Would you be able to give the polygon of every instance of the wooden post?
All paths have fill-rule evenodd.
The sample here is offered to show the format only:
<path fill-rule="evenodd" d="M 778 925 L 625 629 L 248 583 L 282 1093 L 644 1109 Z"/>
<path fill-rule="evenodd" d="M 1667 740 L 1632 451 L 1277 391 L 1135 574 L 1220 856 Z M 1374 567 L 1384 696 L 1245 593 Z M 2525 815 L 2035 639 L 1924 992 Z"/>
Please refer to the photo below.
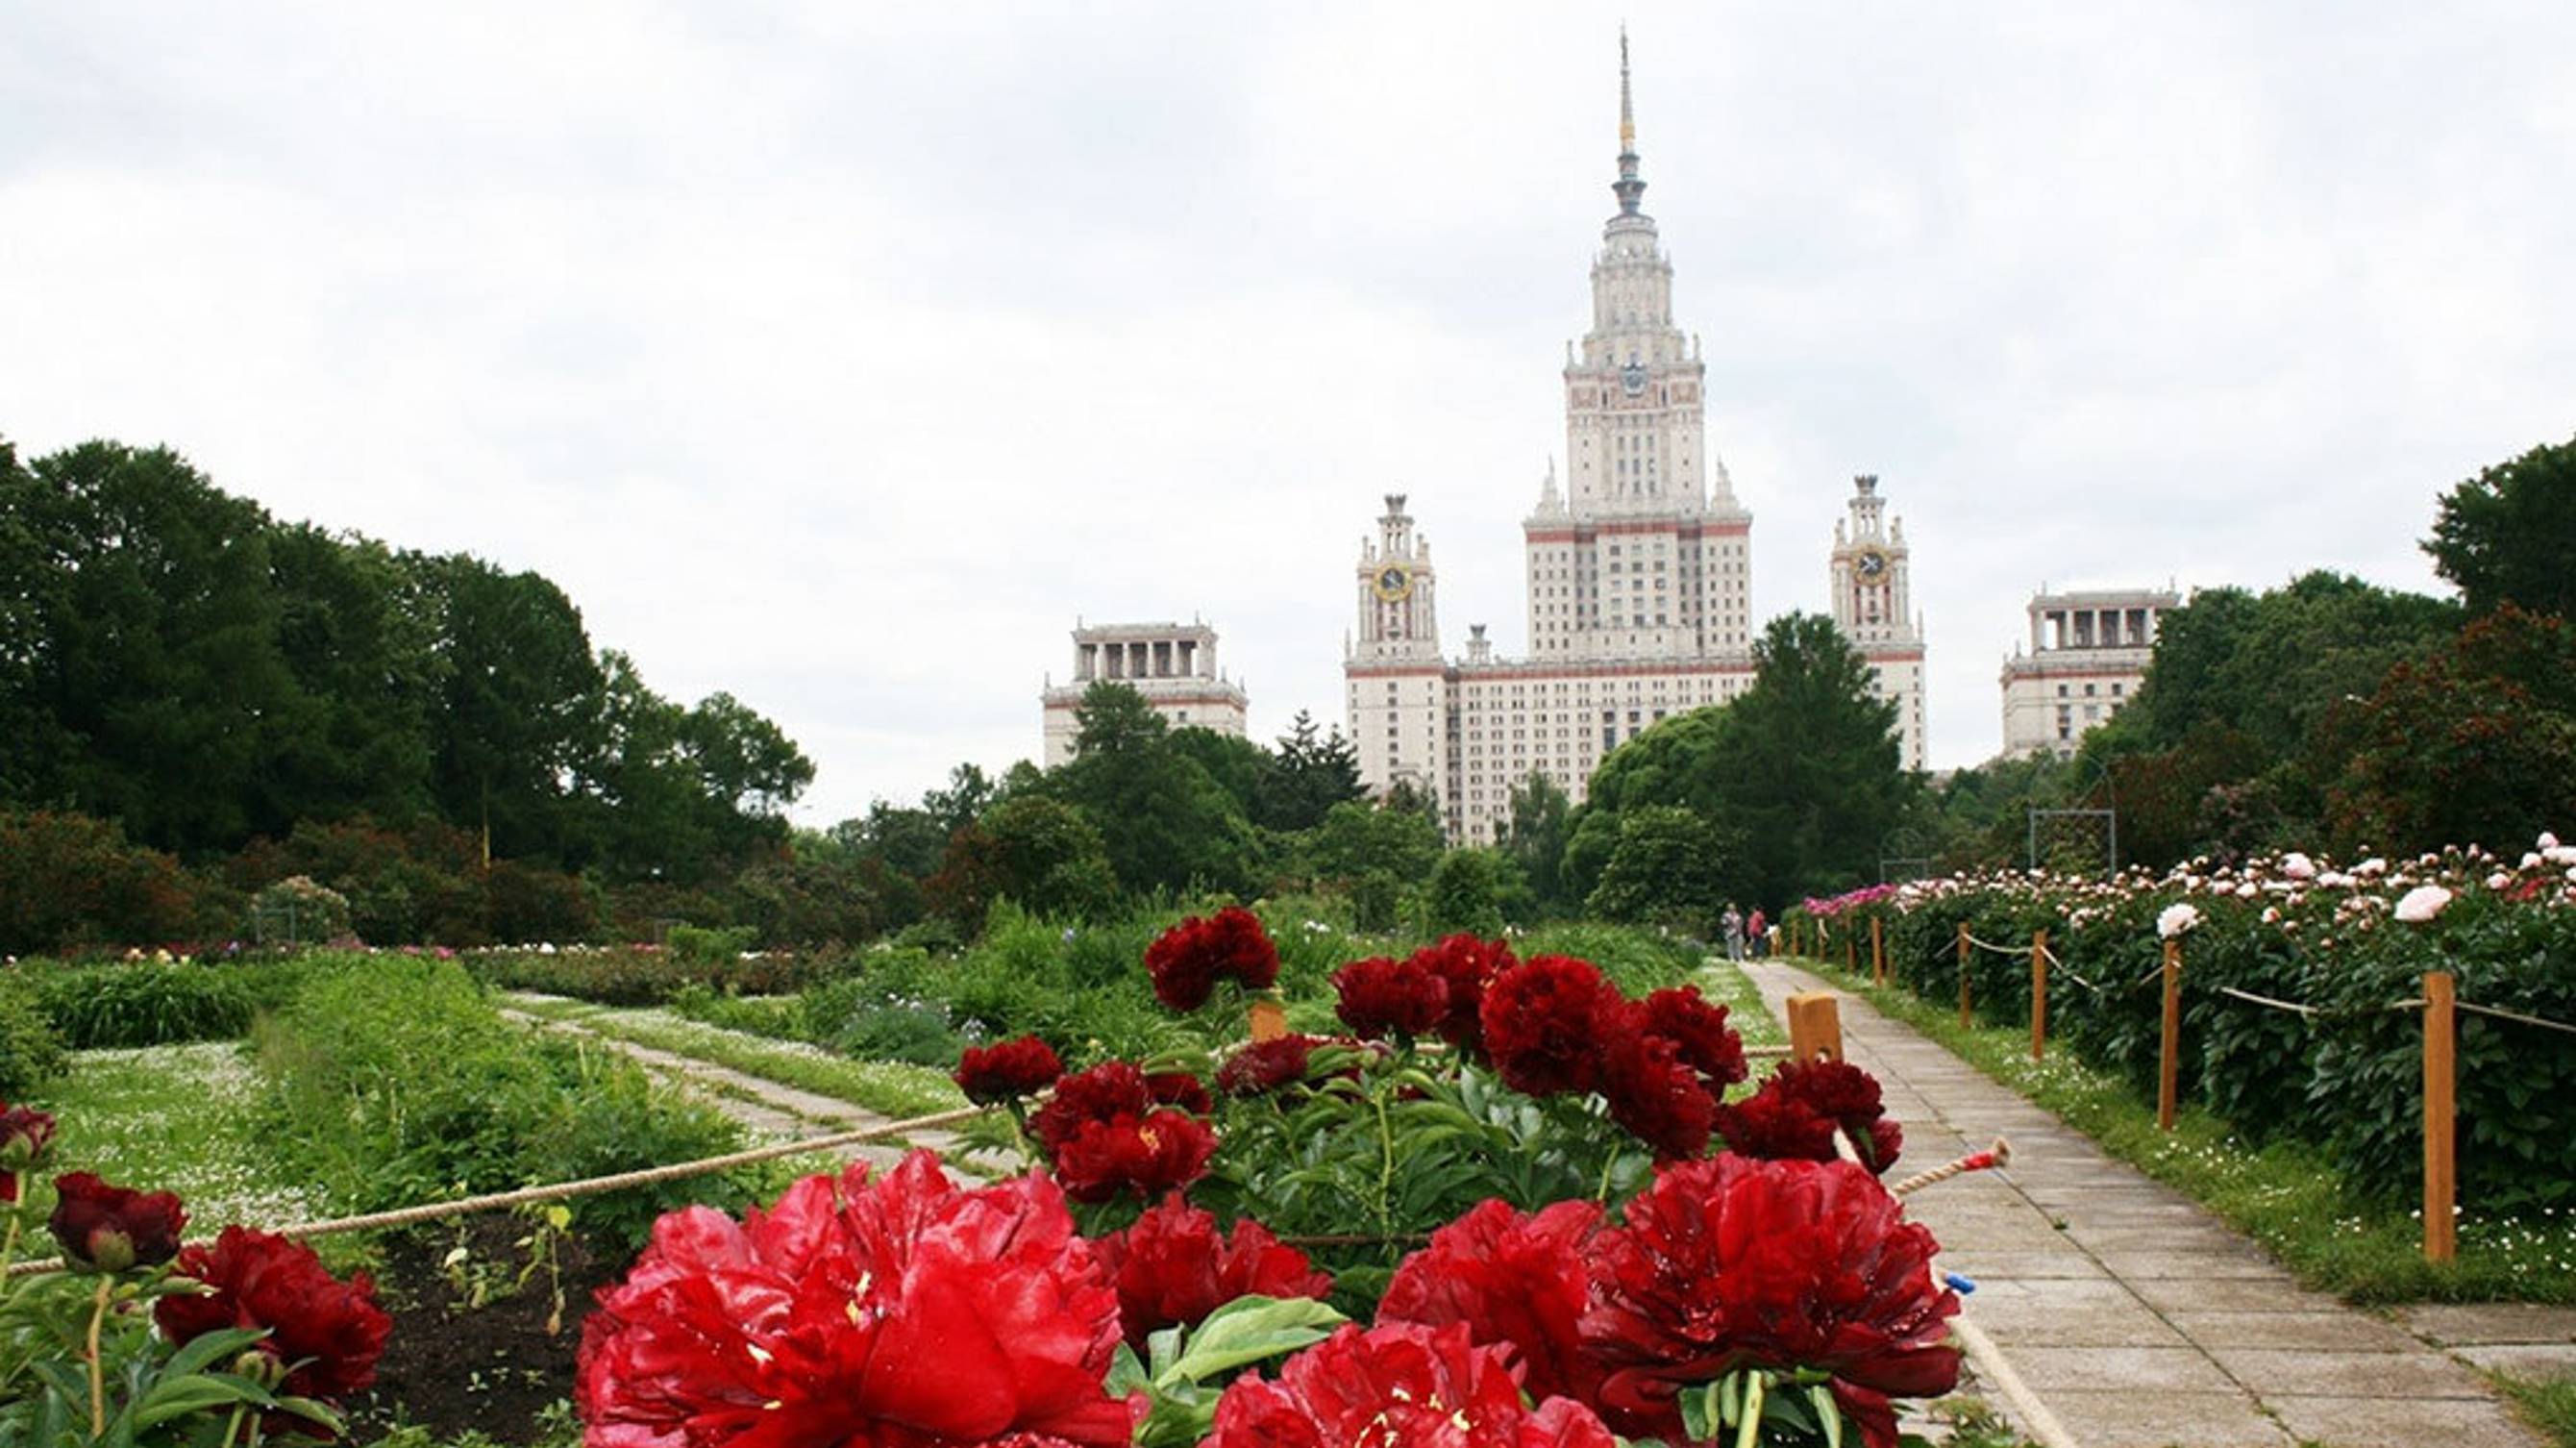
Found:
<path fill-rule="evenodd" d="M 2179 1042 L 2180 1028 L 2179 976 L 2181 965 L 2181 948 L 2179 938 L 2168 938 L 2163 944 L 2162 987 L 2162 1014 L 2158 1098 L 2158 1124 L 2161 1131 L 2170 1133 L 2174 1128 L 2178 1099 Z"/>
<path fill-rule="evenodd" d="M 1855 930 L 1845 931 L 1846 965 L 1847 970 L 1856 970 L 1857 965 L 1856 952 L 1856 945 L 1857 935 Z"/>
<path fill-rule="evenodd" d="M 1786 1011 L 1791 1037 L 1790 1060 L 1803 1061 L 1821 1058 L 1839 1061 L 1845 1059 L 1838 1010 L 1838 998 L 1832 992 L 1795 993 L 1786 999 Z"/>
<path fill-rule="evenodd" d="M 1883 989 L 1887 983 L 1887 972 L 1883 941 L 1882 919 L 1874 914 L 1871 919 L 1871 930 L 1873 961 L 1873 975 L 1875 984 Z"/>
<path fill-rule="evenodd" d="M 2047 948 L 2048 932 L 2043 928 L 2035 933 L 2031 953 L 2032 989 L 2031 1018 L 2031 1056 L 2034 1061 L 2044 1060 L 2045 1051 L 2048 979 L 2047 970 Z"/>
<path fill-rule="evenodd" d="M 2448 972 L 2428 972 L 2423 976 L 2424 1010 L 2424 1169 L 2423 1248 L 2427 1261 L 2445 1264 L 2456 1257 L 2455 1184 L 2455 1043 L 2454 976 Z"/>
<path fill-rule="evenodd" d="M 1283 1038 L 1288 1033 L 1284 1007 L 1278 1000 L 1256 999 L 1249 1004 L 1248 1021 L 1250 1040 L 1256 1043 Z"/>
<path fill-rule="evenodd" d="M 1958 924 L 1956 945 L 1958 965 L 1959 1025 L 1963 1030 L 1973 1027 L 1969 978 L 1970 933 L 1967 923 L 1963 921 Z"/>

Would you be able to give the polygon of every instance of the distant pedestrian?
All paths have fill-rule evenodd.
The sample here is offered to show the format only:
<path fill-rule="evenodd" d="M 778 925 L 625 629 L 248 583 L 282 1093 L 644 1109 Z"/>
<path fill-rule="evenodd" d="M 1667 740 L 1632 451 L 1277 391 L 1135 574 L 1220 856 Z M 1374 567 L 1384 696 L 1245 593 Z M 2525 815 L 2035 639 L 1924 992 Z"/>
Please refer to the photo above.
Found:
<path fill-rule="evenodd" d="M 1744 935 L 1745 919 L 1733 902 L 1729 902 L 1724 909 L 1720 922 L 1720 928 L 1725 944 L 1729 960 L 1739 962 L 1744 959 Z"/>
<path fill-rule="evenodd" d="M 1758 905 L 1752 911 L 1746 922 L 1745 931 L 1747 953 L 1750 958 L 1760 958 L 1766 954 L 1767 935 L 1765 915 Z"/>

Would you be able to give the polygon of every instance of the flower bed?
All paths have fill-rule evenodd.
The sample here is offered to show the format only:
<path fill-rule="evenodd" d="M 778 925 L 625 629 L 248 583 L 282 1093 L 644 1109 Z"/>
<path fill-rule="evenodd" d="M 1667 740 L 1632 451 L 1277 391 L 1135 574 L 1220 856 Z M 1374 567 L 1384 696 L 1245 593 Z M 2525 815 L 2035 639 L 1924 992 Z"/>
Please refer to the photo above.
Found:
<path fill-rule="evenodd" d="M 2418 999 L 2425 971 L 2453 972 L 2461 1000 L 2543 1019 L 2576 1023 L 2576 849 L 2547 840 L 2510 859 L 2468 847 L 2396 862 L 2369 858 L 2346 867 L 2293 852 L 2232 868 L 2195 864 L 2158 876 L 2132 871 L 2105 881 L 2016 871 L 1919 882 L 1857 898 L 1809 901 L 1801 913 L 1835 941 L 1857 937 L 1866 969 L 1868 921 L 1880 921 L 1892 979 L 1935 1003 L 1957 1001 L 1963 976 L 1958 931 L 2005 949 L 1971 946 L 1963 971 L 1976 1014 L 1990 1023 L 2026 1022 L 2032 1001 L 2028 943 L 2044 928 L 2055 957 L 2048 1004 L 2049 1040 L 2114 1073 L 2152 1100 L 2160 1060 L 2160 964 L 2164 940 L 2179 940 L 2183 957 L 2180 1090 L 2255 1141 L 2293 1137 L 2330 1147 L 2359 1191 L 2386 1203 L 2406 1200 L 2420 1183 L 2422 1047 Z M 2537 1026 L 2471 1013 L 2458 1018 L 2460 1199 L 2473 1211 L 2496 1214 L 2576 1208 L 2576 1140 L 2563 1103 L 2576 1099 L 2576 1040 Z"/>

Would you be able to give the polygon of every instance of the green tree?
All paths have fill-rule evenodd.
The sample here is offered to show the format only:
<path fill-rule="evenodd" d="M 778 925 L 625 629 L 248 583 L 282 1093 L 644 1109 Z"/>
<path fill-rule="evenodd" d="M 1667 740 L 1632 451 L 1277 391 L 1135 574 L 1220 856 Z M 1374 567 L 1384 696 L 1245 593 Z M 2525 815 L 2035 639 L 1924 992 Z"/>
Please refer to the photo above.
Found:
<path fill-rule="evenodd" d="M 1688 808 L 1665 805 L 1642 805 L 1620 813 L 1617 842 L 1586 905 L 1596 918 L 1627 923 L 1662 925 L 1704 937 L 1714 937 L 1717 918 L 1738 888 L 1728 834 Z"/>
<path fill-rule="evenodd" d="M 2461 482 L 2442 498 L 2431 538 L 2424 543 L 2440 575 L 2460 588 L 2472 613 L 2484 614 L 2510 602 L 2530 612 L 2576 618 L 2576 438 L 2566 443 L 2540 446 L 2510 461 L 2486 468 L 2475 478 Z"/>
<path fill-rule="evenodd" d="M 434 816 L 429 765 L 436 669 L 431 630 L 410 605 L 410 577 L 385 545 L 360 537 L 336 538 L 308 524 L 274 528 L 269 535 L 271 576 L 278 603 L 276 638 L 281 657 L 311 709 L 311 728 L 300 731 L 274 770 L 273 814 L 289 821 L 339 818 L 356 813 L 398 825 Z"/>
<path fill-rule="evenodd" d="M 1275 751 L 1275 765 L 1254 819 L 1265 827 L 1284 832 L 1300 832 L 1316 828 L 1334 806 L 1364 798 L 1356 747 L 1336 728 L 1322 737 L 1308 711 L 1300 710 Z"/>
<path fill-rule="evenodd" d="M 1442 851 L 1442 837 L 1435 822 L 1417 810 L 1372 806 L 1363 802 L 1346 802 L 1333 806 L 1306 844 L 1311 870 L 1320 879 L 1346 888 L 1370 875 L 1382 875 L 1404 884 L 1423 882 Z"/>
<path fill-rule="evenodd" d="M 1091 685 L 1078 709 L 1074 756 L 1050 779 L 1051 792 L 1081 810 L 1101 836 L 1116 880 L 1128 892 L 1201 888 L 1240 892 L 1251 888 L 1257 846 L 1249 823 L 1235 809 L 1231 797 L 1195 760 L 1173 745 L 1167 725 L 1133 687 L 1104 680 Z"/>
<path fill-rule="evenodd" d="M 1439 934 L 1463 931 L 1483 936 L 1499 935 L 1505 922 L 1502 904 L 1507 863 L 1497 851 L 1482 849 L 1453 849 L 1442 854 L 1432 870 L 1425 893 L 1426 918 L 1432 931 Z"/>
<path fill-rule="evenodd" d="M 2329 792 L 2331 833 L 2337 849 L 2413 853 L 2472 842 L 2506 850 L 2576 818 L 2576 624 L 2504 603 L 2463 630 L 2455 642 L 2426 659 L 2396 666 L 2367 701 L 2342 715 L 2333 743 L 2343 762 Z"/>
<path fill-rule="evenodd" d="M 1535 771 L 1513 789 L 1510 802 L 1511 818 L 1501 850 L 1519 869 L 1540 912 L 1555 913 L 1571 909 L 1581 901 L 1566 889 L 1562 873 L 1567 846 L 1573 831 L 1571 798 L 1543 772 Z"/>
<path fill-rule="evenodd" d="M 952 836 L 940 869 L 925 888 L 940 912 L 969 930 L 979 925 L 995 899 L 1008 898 L 1041 915 L 1093 918 L 1103 914 L 1117 899 L 1116 882 L 1101 832 L 1075 807 L 1041 794 L 1027 794 L 1005 802 Z"/>
<path fill-rule="evenodd" d="M 961 762 L 952 769 L 947 787 L 924 792 L 921 808 L 935 823 L 943 835 L 953 832 L 977 820 L 995 803 L 996 787 L 979 766 L 971 762 Z"/>
<path fill-rule="evenodd" d="M 590 853 L 572 786 L 576 771 L 591 763 L 597 748 L 606 680 L 575 606 L 554 584 L 532 572 L 511 574 L 473 557 L 419 558 L 414 565 L 436 612 L 441 702 L 434 714 L 433 781 L 443 813 L 451 820 L 484 833 L 495 855 L 544 857 L 577 867 Z"/>
<path fill-rule="evenodd" d="M 1804 894 L 1840 891 L 1876 879 L 1880 844 L 1907 814 L 1920 780 L 1903 770 L 1897 733 L 1898 705 L 1877 697 L 1871 667 L 1825 616 L 1792 614 L 1773 620 L 1755 646 L 1756 678 L 1741 697 L 1726 707 L 1718 760 L 1707 781 L 1715 807 L 1705 813 L 1743 843 L 1743 880 L 1756 898 L 1777 907 Z"/>
<path fill-rule="evenodd" d="M 1234 813 L 1258 823 L 1263 801 L 1274 789 L 1272 781 L 1278 767 L 1271 754 L 1256 742 L 1191 725 L 1169 731 L 1170 746 L 1178 756 L 1194 761 L 1227 796 Z"/>

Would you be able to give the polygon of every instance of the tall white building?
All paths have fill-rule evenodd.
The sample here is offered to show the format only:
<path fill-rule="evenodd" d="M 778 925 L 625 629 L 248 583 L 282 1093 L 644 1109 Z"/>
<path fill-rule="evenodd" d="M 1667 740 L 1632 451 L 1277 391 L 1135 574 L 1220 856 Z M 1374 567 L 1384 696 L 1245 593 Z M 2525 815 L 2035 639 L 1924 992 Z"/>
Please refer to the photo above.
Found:
<path fill-rule="evenodd" d="M 1510 794 L 1533 773 L 1544 774 L 1578 802 L 1603 754 L 1670 714 L 1729 701 L 1751 683 L 1750 514 L 1741 504 L 1706 432 L 1701 349 L 1674 323 L 1671 262 L 1643 203 L 1626 48 L 1622 37 L 1617 211 L 1607 222 L 1591 271 L 1591 325 L 1562 368 L 1566 433 L 1563 482 L 1552 459 L 1524 529 L 1529 657 L 1498 658 L 1476 624 L 1463 660 L 1442 655 L 1430 551 L 1399 495 L 1389 495 L 1374 538 L 1364 540 L 1356 569 L 1357 630 L 1346 643 L 1346 704 L 1364 781 L 1380 793 L 1401 781 L 1438 794 L 1452 840 L 1489 843 L 1508 827 Z M 1903 534 L 1880 531 L 1873 479 L 1834 542 L 1838 571 L 1867 551 L 1878 562 L 1846 619 L 1839 585 L 1835 618 L 1878 668 L 1882 689 L 1901 700 L 1907 766 L 1921 766 L 1922 639 L 1910 615 Z"/>
<path fill-rule="evenodd" d="M 1924 767 L 1924 647 L 1921 620 L 1911 607 L 1909 554 L 1901 520 L 1886 517 L 1876 475 L 1856 476 L 1846 519 L 1837 521 L 1829 564 L 1833 616 L 1839 629 L 1867 659 L 1882 698 L 1897 701 L 1901 756 L 1907 769 Z"/>
<path fill-rule="evenodd" d="M 1074 662 L 1071 680 L 1061 687 L 1048 680 L 1042 689 L 1043 766 L 1052 769 L 1071 759 L 1078 730 L 1077 711 L 1088 688 L 1099 680 L 1115 681 L 1135 688 L 1155 711 L 1175 728 L 1198 727 L 1240 738 L 1247 735 L 1248 696 L 1242 684 L 1226 677 L 1216 664 L 1217 632 L 1207 625 L 1162 622 L 1079 626 L 1073 632 Z"/>
<path fill-rule="evenodd" d="M 2001 672 L 2003 753 L 2015 756 L 2045 751 L 2071 755 L 2084 733 L 2108 719 L 2133 698 L 2150 662 L 2162 615 L 2182 602 L 2175 589 L 2147 589 L 2038 593 L 2029 603 L 2029 652 L 2017 645 Z"/>

